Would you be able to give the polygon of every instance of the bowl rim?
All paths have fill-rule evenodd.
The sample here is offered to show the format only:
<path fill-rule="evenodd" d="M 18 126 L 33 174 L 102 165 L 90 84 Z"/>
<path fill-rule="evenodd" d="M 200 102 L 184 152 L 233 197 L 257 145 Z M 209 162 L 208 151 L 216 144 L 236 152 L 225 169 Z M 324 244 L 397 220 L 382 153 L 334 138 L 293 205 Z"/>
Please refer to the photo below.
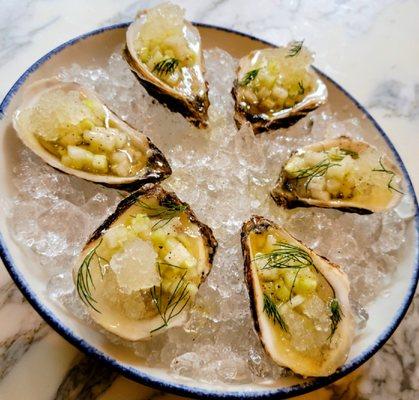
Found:
<path fill-rule="evenodd" d="M 189 397 L 213 399 L 249 399 L 286 398 L 304 394 L 328 385 L 345 376 L 359 367 L 376 353 L 385 343 L 395 331 L 406 313 L 415 293 L 419 277 L 419 210 L 418 201 L 410 178 L 406 168 L 400 156 L 390 139 L 367 110 L 337 82 L 321 71 L 315 68 L 318 73 L 327 79 L 340 91 L 352 101 L 361 112 L 365 115 L 385 141 L 392 153 L 406 181 L 407 190 L 413 201 L 415 210 L 416 242 L 415 264 L 412 278 L 402 304 L 390 325 L 378 337 L 375 343 L 336 372 L 328 377 L 317 378 L 307 383 L 278 388 L 271 388 L 264 390 L 237 390 L 229 392 L 215 391 L 171 382 L 154 377 L 135 368 L 125 366 L 94 347 L 80 337 L 76 335 L 56 318 L 31 290 L 27 282 L 14 263 L 0 231 L 0 256 L 11 278 L 33 308 L 53 329 L 83 353 L 113 368 L 124 376 L 137 382 L 154 388 Z M 17 79 L 0 104 L 0 121 L 4 118 L 6 110 L 13 97 L 30 75 L 52 57 L 66 48 L 92 36 L 98 35 L 107 31 L 127 28 L 131 22 L 123 22 L 96 29 L 75 37 L 54 48 L 36 61 Z M 192 22 L 195 26 L 217 30 L 242 36 L 269 46 L 276 47 L 278 46 L 252 35 L 231 29 L 209 24 Z"/>

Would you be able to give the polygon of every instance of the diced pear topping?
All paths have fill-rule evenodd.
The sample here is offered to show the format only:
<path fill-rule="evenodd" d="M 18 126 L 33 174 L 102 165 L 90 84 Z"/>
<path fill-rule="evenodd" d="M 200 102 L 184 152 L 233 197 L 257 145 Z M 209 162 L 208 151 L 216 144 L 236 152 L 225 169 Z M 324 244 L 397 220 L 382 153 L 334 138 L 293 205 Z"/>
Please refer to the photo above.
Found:
<path fill-rule="evenodd" d="M 94 155 L 93 157 L 92 164 L 92 168 L 96 171 L 101 172 L 99 173 L 104 173 L 108 172 L 108 163 L 107 159 L 105 155 Z"/>
<path fill-rule="evenodd" d="M 252 57 L 246 70 L 241 71 L 242 75 L 239 76 L 240 94 L 239 99 L 246 110 L 253 114 L 264 113 L 273 113 L 291 107 L 300 102 L 315 89 L 315 76 L 308 70 L 313 60 L 312 54 L 306 48 L 302 46 L 302 42 L 292 42 L 286 47 L 275 49 L 260 50 L 252 54 Z"/>
<path fill-rule="evenodd" d="M 54 89 L 40 96 L 35 106 L 21 110 L 18 116 L 21 125 L 36 137 L 44 148 L 53 155 L 60 159 L 63 165 L 67 167 L 97 174 L 107 174 L 111 172 L 115 176 L 126 177 L 133 176 L 137 172 L 142 169 L 146 161 L 144 150 L 139 147 L 118 124 L 109 118 L 109 111 L 97 101 L 86 97 L 81 91 L 73 90 L 66 92 L 60 89 Z"/>
<path fill-rule="evenodd" d="M 317 149 L 312 144 L 313 149 L 309 148 L 298 152 L 291 157 L 284 167 L 285 178 L 288 187 L 300 197 L 320 200 L 326 203 L 332 199 L 349 200 L 365 197 L 372 199 L 378 204 L 387 202 L 395 192 L 401 193 L 399 189 L 399 176 L 393 171 L 386 168 L 380 155 L 375 149 L 362 142 L 356 145 L 361 148 L 360 153 L 350 149 L 357 143 L 345 138 L 341 140 L 342 144 L 327 148 L 323 145 Z"/>
<path fill-rule="evenodd" d="M 150 219 L 147 215 L 141 214 L 137 214 L 134 218 L 131 224 L 132 227 L 135 233 L 143 239 L 145 240 L 150 238 L 151 237 L 152 229 L 152 223 Z"/>
<path fill-rule="evenodd" d="M 166 241 L 164 247 L 167 253 L 164 259 L 167 263 L 172 264 L 176 266 L 182 266 L 187 268 L 191 268 L 195 267 L 197 263 L 196 260 L 185 247 L 184 245 L 175 238 L 169 237 Z"/>
<path fill-rule="evenodd" d="M 171 86 L 176 86 L 179 82 L 182 75 L 182 67 L 191 67 L 197 62 L 197 50 L 188 41 L 184 28 L 184 10 L 176 5 L 166 3 L 151 9 L 147 11 L 147 18 L 145 22 L 141 27 L 139 35 L 135 45 L 138 56 L 143 63 L 145 63 L 150 71 Z"/>

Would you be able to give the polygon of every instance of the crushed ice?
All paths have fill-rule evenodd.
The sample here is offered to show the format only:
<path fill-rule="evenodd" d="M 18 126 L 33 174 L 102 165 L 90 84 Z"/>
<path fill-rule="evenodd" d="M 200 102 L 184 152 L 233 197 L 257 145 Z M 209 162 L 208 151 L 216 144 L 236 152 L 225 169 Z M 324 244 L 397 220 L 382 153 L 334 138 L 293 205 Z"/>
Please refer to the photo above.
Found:
<path fill-rule="evenodd" d="M 219 242 L 219 247 L 212 272 L 200 290 L 196 305 L 187 324 L 182 328 L 175 328 L 145 343 L 126 343 L 114 337 L 109 338 L 130 347 L 149 364 L 169 368 L 176 374 L 199 380 L 233 382 L 270 381 L 285 372 L 266 356 L 253 329 L 247 293 L 244 282 L 239 232 L 242 223 L 254 212 L 285 224 L 286 228 L 309 246 L 343 267 L 351 282 L 351 294 L 361 330 L 369 317 L 363 306 L 379 293 L 388 282 L 398 262 L 397 253 L 404 243 L 406 218 L 410 216 L 408 204 L 403 204 L 400 210 L 366 216 L 342 213 L 336 210 L 306 209 L 283 211 L 273 203 L 269 195 L 282 163 L 294 148 L 345 132 L 348 136 L 363 137 L 356 119 L 338 121 L 326 108 L 314 112 L 288 130 L 255 136 L 247 125 L 237 131 L 233 119 L 233 101 L 230 95 L 236 61 L 223 50 L 215 49 L 205 52 L 211 104 L 209 111 L 211 129 L 200 132 L 187 123 L 180 115 L 172 113 L 149 97 L 130 72 L 117 50 L 110 58 L 106 69 L 83 69 L 75 64 L 61 71 L 61 78 L 91 86 L 116 113 L 133 125 L 144 131 L 167 156 L 173 168 L 173 175 L 162 184 L 175 192 L 192 206 L 199 218 L 210 226 Z M 47 287 L 51 297 L 59 301 L 78 317 L 87 318 L 74 292 L 70 270 L 72 262 L 90 233 L 112 212 L 121 198 L 118 192 L 57 172 L 21 146 L 13 180 L 19 192 L 10 211 L 10 224 L 15 240 L 25 247 L 31 249 L 51 277 Z"/>

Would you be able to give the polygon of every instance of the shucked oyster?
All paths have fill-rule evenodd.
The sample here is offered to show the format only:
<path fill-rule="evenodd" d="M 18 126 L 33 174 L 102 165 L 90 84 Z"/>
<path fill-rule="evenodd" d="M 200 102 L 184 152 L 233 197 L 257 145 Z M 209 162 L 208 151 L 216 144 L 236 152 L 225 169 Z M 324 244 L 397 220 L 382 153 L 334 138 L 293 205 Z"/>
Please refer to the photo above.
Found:
<path fill-rule="evenodd" d="M 163 155 L 144 134 L 135 130 L 119 118 L 105 106 L 91 90 L 76 83 L 63 82 L 54 78 L 35 82 L 26 93 L 26 100 L 14 115 L 13 125 L 22 142 L 36 154 L 53 167 L 63 172 L 91 181 L 112 187 L 119 187 L 129 190 L 134 190 L 146 183 L 162 180 L 171 174 L 171 168 Z"/>
<path fill-rule="evenodd" d="M 385 155 L 380 154 L 376 148 L 364 142 L 351 139 L 347 137 L 341 137 L 336 139 L 320 142 L 304 147 L 292 155 L 283 167 L 276 185 L 271 192 L 272 196 L 276 202 L 289 208 L 300 206 L 311 206 L 340 209 L 346 211 L 364 214 L 375 212 L 384 211 L 396 205 L 402 196 L 401 183 L 401 177 L 397 169 Z"/>
<path fill-rule="evenodd" d="M 238 66 L 237 75 L 232 93 L 235 100 L 235 118 L 238 128 L 248 120 L 251 124 L 255 134 L 265 131 L 290 126 L 314 109 L 327 101 L 327 88 L 317 74 L 311 67 L 313 59 L 312 54 L 304 47 L 302 42 L 291 42 L 288 46 L 271 49 L 265 49 L 254 51 L 241 59 Z"/>
<path fill-rule="evenodd" d="M 243 225 L 241 236 L 245 270 L 245 277 L 248 288 L 255 328 L 266 351 L 277 364 L 286 367 L 303 376 L 327 376 L 331 374 L 345 362 L 354 337 L 354 321 L 348 298 L 349 284 L 347 277 L 338 267 L 315 253 L 277 225 L 262 217 L 255 216 Z"/>
<path fill-rule="evenodd" d="M 93 320 L 107 330 L 125 339 L 134 341 L 148 338 L 169 328 L 181 325 L 186 321 L 189 308 L 193 303 L 199 287 L 210 271 L 217 244 L 210 228 L 200 222 L 186 203 L 181 202 L 173 193 L 168 193 L 158 186 L 147 185 L 125 199 L 118 205 L 117 209 L 92 235 L 74 266 L 73 275 L 79 297 L 86 305 Z"/>
<path fill-rule="evenodd" d="M 169 3 L 165 3 L 154 8 L 140 12 L 136 19 L 129 27 L 126 34 L 126 45 L 123 54 L 131 69 L 148 93 L 167 106 L 171 111 L 178 112 L 199 128 L 207 127 L 209 101 L 208 96 L 208 85 L 204 78 L 205 69 L 201 46 L 201 40 L 198 30 L 189 22 L 184 19 L 184 10 L 177 6 Z"/>

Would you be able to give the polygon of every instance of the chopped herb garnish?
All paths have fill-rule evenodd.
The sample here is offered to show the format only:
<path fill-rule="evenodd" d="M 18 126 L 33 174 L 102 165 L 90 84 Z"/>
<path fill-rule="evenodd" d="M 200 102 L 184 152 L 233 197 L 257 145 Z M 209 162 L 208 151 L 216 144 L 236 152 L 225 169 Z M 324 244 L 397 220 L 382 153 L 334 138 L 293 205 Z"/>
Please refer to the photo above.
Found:
<path fill-rule="evenodd" d="M 283 331 L 288 332 L 287 326 L 285 322 L 279 312 L 278 308 L 269 296 L 265 294 L 263 294 L 263 310 L 271 320 L 272 320 L 274 324 L 278 323 L 278 324 Z"/>
<path fill-rule="evenodd" d="M 183 270 L 187 269 L 187 268 L 175 265 L 170 263 L 159 261 L 158 260 L 157 265 L 160 272 L 160 267 L 161 265 L 170 267 L 179 269 L 183 269 Z"/>
<path fill-rule="evenodd" d="M 344 156 L 350 155 L 353 159 L 357 159 L 359 158 L 359 154 L 357 152 L 347 149 L 338 149 L 338 152 L 334 152 L 330 151 L 327 152 L 328 157 L 333 161 L 340 161 L 344 159 L 346 157 Z"/>
<path fill-rule="evenodd" d="M 305 93 L 305 89 L 303 84 L 300 80 L 298 83 L 299 88 L 298 93 L 299 94 L 301 95 Z"/>
<path fill-rule="evenodd" d="M 185 278 L 187 271 L 180 277 L 172 293 L 165 295 L 161 283 L 159 287 L 154 286 L 150 291 L 153 302 L 163 322 L 160 326 L 150 331 L 152 333 L 168 326 L 170 321 L 182 312 L 190 301 L 190 295 L 188 289 L 188 283 Z"/>
<path fill-rule="evenodd" d="M 307 267 L 313 265 L 312 259 L 308 253 L 303 249 L 297 246 L 292 245 L 285 242 L 279 242 L 273 245 L 275 249 L 268 253 L 256 256 L 254 260 L 264 260 L 265 264 L 259 269 L 289 268 L 294 269 L 298 269 Z"/>
<path fill-rule="evenodd" d="M 335 332 L 337 328 L 338 324 L 341 320 L 343 315 L 339 302 L 336 298 L 333 298 L 330 304 L 330 309 L 331 315 L 330 313 L 331 327 L 331 333 L 329 337 L 329 339 L 331 339 Z"/>
<path fill-rule="evenodd" d="M 161 228 L 170 223 L 170 221 L 188 208 L 188 205 L 175 203 L 170 199 L 166 198 L 162 200 L 161 204 L 156 206 L 152 206 L 146 203 L 141 200 L 137 200 L 137 204 L 141 207 L 146 210 L 148 216 L 159 219 L 152 225 L 152 230 L 155 230 Z"/>
<path fill-rule="evenodd" d="M 304 40 L 300 41 L 295 41 L 291 43 L 291 46 L 286 57 L 293 57 L 300 53 L 301 50 L 303 46 Z"/>
<path fill-rule="evenodd" d="M 381 156 L 379 160 L 380 168 L 376 168 L 372 170 L 372 171 L 385 173 L 390 175 L 390 178 L 387 185 L 388 189 L 391 190 L 395 191 L 401 194 L 405 194 L 404 193 L 393 185 L 393 180 L 396 176 L 396 173 L 393 171 L 386 169 L 382 161 L 383 156 L 382 158 Z"/>
<path fill-rule="evenodd" d="M 240 83 L 241 86 L 246 86 L 256 78 L 259 72 L 260 68 L 259 69 L 255 69 L 247 72 L 244 76 Z"/>
<path fill-rule="evenodd" d="M 340 149 L 340 153 L 341 152 L 346 155 L 350 155 L 353 159 L 358 159 L 359 157 L 359 156 L 358 152 L 352 151 L 354 150 L 346 149 Z"/>
<path fill-rule="evenodd" d="M 94 290 L 95 286 L 91 274 L 90 267 L 93 257 L 95 257 L 99 265 L 102 276 L 104 267 L 103 262 L 109 265 L 109 261 L 99 255 L 97 252 L 98 247 L 102 244 L 102 239 L 93 249 L 89 251 L 87 255 L 84 259 L 77 273 L 76 284 L 77 293 L 82 301 L 85 305 L 89 306 L 97 312 L 101 313 L 94 304 L 98 302 L 92 297 L 92 287 Z"/>
<path fill-rule="evenodd" d="M 175 58 L 167 58 L 155 64 L 154 69 L 153 67 L 153 72 L 157 72 L 158 74 L 163 75 L 172 74 L 179 64 L 179 60 Z"/>
<path fill-rule="evenodd" d="M 321 161 L 310 167 L 305 168 L 292 172 L 296 175 L 291 179 L 296 179 L 298 180 L 308 178 L 305 184 L 306 191 L 308 188 L 308 186 L 315 177 L 321 177 L 325 175 L 329 168 L 342 165 L 336 162 L 332 162 L 329 158 L 325 158 L 325 159 Z"/>
<path fill-rule="evenodd" d="M 268 253 L 256 256 L 254 260 L 262 260 L 266 263 L 258 269 L 262 270 L 267 270 L 276 268 L 285 269 L 293 269 L 297 270 L 294 276 L 293 282 L 290 290 L 289 301 L 291 301 L 297 277 L 301 269 L 311 266 L 315 267 L 309 254 L 303 249 L 297 246 L 292 245 L 285 242 L 281 242 L 274 244 L 275 249 Z"/>

